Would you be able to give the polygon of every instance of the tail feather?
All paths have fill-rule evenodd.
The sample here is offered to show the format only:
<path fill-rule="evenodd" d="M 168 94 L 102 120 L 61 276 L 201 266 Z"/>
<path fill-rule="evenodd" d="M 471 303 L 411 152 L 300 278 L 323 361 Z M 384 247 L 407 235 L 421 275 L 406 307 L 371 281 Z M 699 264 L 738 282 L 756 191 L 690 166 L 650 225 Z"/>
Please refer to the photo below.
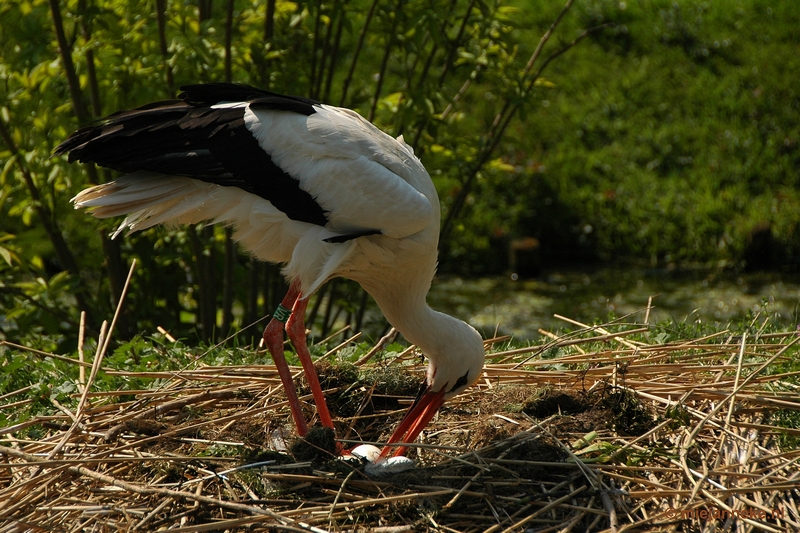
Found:
<path fill-rule="evenodd" d="M 180 177 L 170 177 L 142 171 L 126 176 L 115 181 L 93 187 L 81 192 L 72 200 L 76 208 L 90 208 L 93 215 L 98 218 L 106 218 L 127 215 L 119 227 L 111 236 L 116 237 L 127 227 L 130 231 L 143 230 L 161 223 L 193 223 L 215 218 L 214 213 L 204 208 L 216 185 Z"/>
<path fill-rule="evenodd" d="M 284 213 L 265 200 L 235 187 L 228 187 L 184 177 L 170 176 L 145 171 L 141 171 L 83 191 L 72 200 L 76 208 L 89 208 L 94 216 L 100 218 L 127 216 L 111 235 L 114 239 L 126 230 L 132 232 L 144 230 L 160 224 L 173 225 L 201 223 L 205 221 L 236 226 L 234 238 L 264 261 L 285 262 L 291 258 L 293 247 L 302 234 L 302 226 L 289 220 Z"/>
<path fill-rule="evenodd" d="M 92 213 L 99 218 L 107 218 L 126 214 L 164 203 L 185 195 L 191 190 L 191 180 L 179 178 L 166 179 L 162 176 L 142 172 L 138 172 L 115 181 L 89 188 L 81 192 L 72 199 L 76 208 L 93 208 Z"/>

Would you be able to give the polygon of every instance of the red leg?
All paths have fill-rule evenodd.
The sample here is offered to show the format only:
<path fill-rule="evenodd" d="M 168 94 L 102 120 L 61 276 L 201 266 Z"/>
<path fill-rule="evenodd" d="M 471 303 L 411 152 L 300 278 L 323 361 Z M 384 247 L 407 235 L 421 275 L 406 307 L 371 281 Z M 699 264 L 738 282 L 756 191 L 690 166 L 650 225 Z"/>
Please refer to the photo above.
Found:
<path fill-rule="evenodd" d="M 284 355 L 283 335 L 284 323 L 288 320 L 290 311 L 295 305 L 300 294 L 299 286 L 294 282 L 263 332 L 263 338 L 276 366 L 285 390 L 295 424 L 299 435 L 304 437 L 308 432 L 308 427 L 303 415 L 301 405 L 295 388 L 290 370 Z"/>
<path fill-rule="evenodd" d="M 286 324 L 286 331 L 295 348 L 304 370 L 305 375 L 311 389 L 322 425 L 333 429 L 334 427 L 316 371 L 307 346 L 307 340 L 304 322 L 304 316 L 308 302 L 307 298 L 300 296 L 295 302 L 290 316 Z"/>

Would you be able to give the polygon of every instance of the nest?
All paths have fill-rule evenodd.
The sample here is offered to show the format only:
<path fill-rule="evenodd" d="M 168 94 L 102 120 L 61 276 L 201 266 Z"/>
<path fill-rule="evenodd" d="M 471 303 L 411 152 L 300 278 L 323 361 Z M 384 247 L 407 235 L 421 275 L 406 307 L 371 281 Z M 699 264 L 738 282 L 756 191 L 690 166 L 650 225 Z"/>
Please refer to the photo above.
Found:
<path fill-rule="evenodd" d="M 642 341 L 642 325 L 620 325 L 615 333 L 595 327 L 566 338 L 553 335 L 547 345 L 503 351 L 494 338 L 481 383 L 445 405 L 409 453 L 418 468 L 388 477 L 369 477 L 360 462 L 338 458 L 337 450 L 363 442 L 383 443 L 401 418 L 425 370 L 411 349 L 389 363 L 318 365 L 336 423 L 336 437 L 321 430 L 299 444 L 292 437 L 291 416 L 274 366 L 198 367 L 180 372 L 135 374 L 153 380 L 153 389 L 91 393 L 91 382 L 101 363 L 82 384 L 78 408 L 4 428 L 0 453 L 0 531 L 381 531 L 509 532 L 514 531 L 698 531 L 710 528 L 769 531 L 800 531 L 798 450 L 788 444 L 800 431 L 779 426 L 779 415 L 800 410 L 800 396 L 789 375 L 773 373 L 798 339 L 795 333 L 732 337 L 724 331 L 715 336 L 662 343 Z M 36 441 L 15 438 L 21 429 L 40 426 L 42 437 Z M 309 393 L 304 395 L 308 418 L 315 416 Z"/>

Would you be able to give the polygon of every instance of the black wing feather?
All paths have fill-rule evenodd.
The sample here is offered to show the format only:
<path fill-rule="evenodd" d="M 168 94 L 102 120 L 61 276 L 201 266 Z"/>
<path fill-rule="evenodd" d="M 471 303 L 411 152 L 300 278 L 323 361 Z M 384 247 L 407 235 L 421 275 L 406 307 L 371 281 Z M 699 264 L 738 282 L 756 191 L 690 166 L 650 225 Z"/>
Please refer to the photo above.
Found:
<path fill-rule="evenodd" d="M 132 110 L 115 113 L 95 124 L 78 130 L 55 149 L 56 154 L 69 153 L 69 161 L 91 162 L 126 173 L 142 170 L 189 177 L 226 186 L 235 186 L 266 199 L 292 219 L 323 226 L 328 222 L 325 212 L 308 192 L 300 189 L 299 182 L 276 165 L 245 126 L 243 108 L 211 109 L 212 105 L 222 102 L 249 102 L 252 106 L 291 111 L 307 115 L 314 114 L 313 101 L 299 97 L 283 96 L 243 85 L 218 83 L 182 87 L 181 99 L 158 102 Z"/>
<path fill-rule="evenodd" d="M 292 96 L 282 95 L 243 84 L 219 83 L 207 83 L 182 86 L 179 98 L 183 101 L 192 105 L 207 106 L 213 105 L 223 102 L 248 102 L 268 108 L 291 111 L 307 115 L 315 114 L 313 106 L 320 103 L 314 100 L 299 96 Z"/>

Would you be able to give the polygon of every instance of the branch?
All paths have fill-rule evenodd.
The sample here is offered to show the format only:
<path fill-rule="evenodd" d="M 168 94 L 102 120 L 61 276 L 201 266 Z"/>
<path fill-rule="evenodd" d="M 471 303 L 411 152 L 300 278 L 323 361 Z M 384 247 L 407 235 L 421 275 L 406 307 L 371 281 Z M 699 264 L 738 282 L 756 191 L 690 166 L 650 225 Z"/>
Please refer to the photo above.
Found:
<path fill-rule="evenodd" d="M 313 38 L 313 43 L 311 56 L 308 94 L 311 99 L 318 99 L 318 95 L 316 93 L 316 81 L 318 74 L 317 69 L 318 57 L 320 46 L 320 42 L 322 39 L 320 36 L 322 21 L 322 14 L 323 4 L 321 0 L 316 2 L 316 13 Z M 322 69 L 324 65 L 320 64 L 320 72 Z M 323 63 L 321 59 L 319 63 Z"/>
<path fill-rule="evenodd" d="M 393 14 L 391 29 L 390 29 L 380 67 L 375 91 L 372 104 L 367 119 L 371 122 L 373 121 L 382 89 L 383 84 L 385 80 L 385 75 L 393 45 L 395 41 L 396 30 L 400 16 L 402 15 L 403 4 L 404 0 L 398 0 L 397 7 Z"/>
<path fill-rule="evenodd" d="M 76 260 L 64 238 L 54 223 L 52 213 L 42 197 L 33 177 L 23 162 L 25 158 L 20 153 L 3 120 L 0 118 L 0 136 L 10 152 L 17 165 L 29 192 L 35 211 L 53 246 L 58 260 L 62 267 L 72 276 L 80 280 L 80 271 Z M 90 309 L 84 296 L 85 289 L 78 289 L 75 294 L 79 306 L 86 310 Z"/>
<path fill-rule="evenodd" d="M 233 240 L 233 231 L 232 227 L 226 227 L 224 231 L 225 236 L 224 245 L 224 254 L 222 292 L 222 335 L 228 335 L 233 323 L 233 315 L 232 310 L 233 304 L 234 274 L 237 252 L 237 248 Z M 232 80 L 232 40 L 234 9 L 234 0 L 227 0 L 227 14 L 225 28 L 225 54 L 224 61 L 225 79 L 229 84 Z"/>
<path fill-rule="evenodd" d="M 227 0 L 227 12 L 225 26 L 224 46 L 225 50 L 224 61 L 225 82 L 232 83 L 232 36 L 234 12 L 234 0 Z"/>
<path fill-rule="evenodd" d="M 378 4 L 380 0 L 374 0 L 368 12 L 359 37 L 358 43 L 354 52 L 352 63 L 343 83 L 342 89 L 342 93 L 339 104 L 340 106 L 344 106 L 348 90 L 353 77 L 360 53 L 363 48 L 366 35 L 371 21 L 373 17 Z"/>
<path fill-rule="evenodd" d="M 264 30 L 264 41 L 270 42 L 274 35 L 274 22 L 276 7 L 276 0 L 267 0 L 266 5 L 265 23 Z"/>
<path fill-rule="evenodd" d="M 90 101 L 92 108 L 92 112 L 95 117 L 99 117 L 102 113 L 99 91 L 99 87 L 97 79 L 94 56 L 92 47 L 87 46 L 86 52 L 88 84 L 90 93 Z M 86 0 L 79 0 L 78 5 L 78 11 L 81 21 L 81 32 L 83 37 L 87 44 L 91 42 L 90 38 L 91 32 L 88 19 Z"/>
<path fill-rule="evenodd" d="M 49 0 L 53 22 L 62 62 L 64 66 L 73 105 L 74 112 L 81 125 L 89 122 L 90 117 L 85 105 L 81 97 L 81 92 L 79 80 L 71 54 L 71 49 L 67 41 L 63 26 L 63 21 L 58 0 Z"/>
<path fill-rule="evenodd" d="M 168 61 L 168 47 L 166 35 L 166 24 L 165 15 L 166 9 L 165 0 L 155 0 L 156 10 L 156 16 L 159 38 L 159 44 L 166 76 L 167 85 L 171 93 L 174 88 L 174 82 L 172 69 Z"/>
<path fill-rule="evenodd" d="M 329 101 L 332 84 L 340 47 L 345 17 L 345 8 L 338 0 L 334 5 L 334 13 L 331 17 L 331 28 L 334 24 L 333 21 L 335 15 L 336 25 L 336 33 L 333 41 L 332 48 L 329 55 L 330 62 L 325 80 L 324 89 L 320 89 L 321 101 L 325 102 Z M 320 84 L 323 82 L 320 78 Z M 331 46 L 329 42 L 328 46 Z"/>
<path fill-rule="evenodd" d="M 91 27 L 89 23 L 86 0 L 79 0 L 78 11 L 81 21 L 81 33 L 84 40 L 87 44 L 86 52 L 86 60 L 91 109 L 91 117 L 96 119 L 103 116 L 99 84 L 96 72 L 93 50 L 88 44 L 92 42 L 91 35 Z M 120 243 L 111 239 L 104 231 L 100 231 L 100 237 L 111 290 L 111 299 L 116 307 L 119 303 L 125 281 L 125 268 L 121 253 Z M 89 182 L 94 185 L 100 183 L 97 166 L 90 162 L 84 164 Z M 129 318 L 129 310 L 126 309 L 120 319 L 120 329 L 124 334 L 129 335 L 133 333 Z M 78 94 L 72 96 L 75 107 L 82 105 L 74 102 L 82 102 L 81 98 L 82 92 L 78 86 Z M 102 169 L 103 182 L 110 181 L 108 169 Z"/>
<path fill-rule="evenodd" d="M 457 34 L 450 48 L 446 59 L 443 65 L 438 82 L 439 87 L 442 87 L 447 74 L 448 74 L 450 66 L 453 62 L 460 43 L 467 26 L 471 13 L 476 2 L 476 0 L 471 0 L 471 1 L 464 14 L 461 25 Z"/>
<path fill-rule="evenodd" d="M 532 89 L 546 67 L 556 58 L 575 46 L 585 38 L 595 32 L 607 28 L 610 24 L 601 25 L 586 30 L 570 43 L 548 56 L 533 76 L 529 75 L 541 53 L 543 48 L 566 13 L 571 7 L 575 0 L 567 0 L 566 4 L 540 40 L 538 45 L 529 59 L 523 72 L 522 89 L 517 99 L 507 99 L 502 110 L 497 114 L 490 129 L 484 137 L 481 150 L 467 174 L 467 178 L 448 212 L 440 234 L 440 246 L 444 248 L 452 230 L 455 221 L 462 209 L 476 179 L 477 175 L 489 159 L 502 138 L 508 125 Z"/>

